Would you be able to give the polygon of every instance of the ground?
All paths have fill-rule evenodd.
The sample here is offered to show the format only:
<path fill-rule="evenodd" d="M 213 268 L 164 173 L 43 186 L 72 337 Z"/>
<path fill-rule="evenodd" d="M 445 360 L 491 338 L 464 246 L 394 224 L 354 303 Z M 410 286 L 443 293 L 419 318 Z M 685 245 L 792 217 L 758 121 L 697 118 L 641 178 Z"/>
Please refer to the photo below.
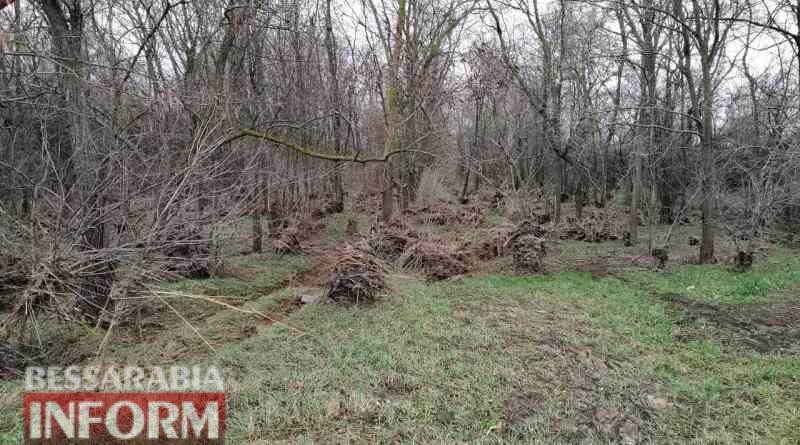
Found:
<path fill-rule="evenodd" d="M 307 243 L 304 255 L 239 255 L 233 246 L 220 278 L 164 284 L 164 298 L 140 316 L 141 321 L 120 329 L 101 357 L 95 356 L 105 334 L 64 331 L 45 349 L 61 351 L 59 360 L 118 362 L 144 364 L 211 363 L 222 366 L 228 389 L 228 444 L 362 443 L 486 443 L 716 443 L 800 443 L 800 258 L 795 251 L 771 244 L 759 256 L 754 270 L 740 275 L 723 263 L 701 266 L 672 262 L 665 272 L 637 265 L 644 247 L 625 248 L 621 242 L 553 241 L 546 276 L 520 276 L 511 272 L 507 257 L 487 263 L 465 277 L 434 283 L 404 270 L 391 270 L 391 291 L 371 305 L 296 304 L 297 295 L 318 293 L 325 275 L 319 270 L 322 252 L 349 239 L 343 229 L 352 214 L 327 217 L 326 229 Z M 20 381 L 0 381 L 0 445 L 21 443 Z M 433 236 L 469 236 L 469 229 L 425 225 L 417 228 Z M 688 225 L 677 230 L 676 239 L 698 229 Z M 224 297 L 225 307 L 196 297 Z M 359 216 L 363 233 L 370 218 Z"/>

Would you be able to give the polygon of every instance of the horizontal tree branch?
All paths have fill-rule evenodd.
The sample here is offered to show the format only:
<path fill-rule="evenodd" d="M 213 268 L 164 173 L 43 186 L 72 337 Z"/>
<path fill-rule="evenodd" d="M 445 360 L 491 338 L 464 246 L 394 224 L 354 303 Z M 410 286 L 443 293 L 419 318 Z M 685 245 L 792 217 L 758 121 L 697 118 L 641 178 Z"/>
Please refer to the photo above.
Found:
<path fill-rule="evenodd" d="M 252 129 L 243 129 L 238 133 L 231 136 L 224 140 L 219 146 L 223 146 L 247 137 L 268 141 L 287 148 L 305 156 L 317 159 L 336 162 L 350 162 L 363 164 L 372 163 L 383 163 L 387 162 L 394 156 L 404 153 L 420 153 L 435 157 L 435 155 L 421 150 L 405 149 L 400 149 L 388 152 L 381 157 L 363 158 L 359 158 L 360 151 L 351 156 L 338 155 L 320 152 L 308 147 L 301 146 L 292 142 L 283 140 L 264 132 L 260 132 Z"/>

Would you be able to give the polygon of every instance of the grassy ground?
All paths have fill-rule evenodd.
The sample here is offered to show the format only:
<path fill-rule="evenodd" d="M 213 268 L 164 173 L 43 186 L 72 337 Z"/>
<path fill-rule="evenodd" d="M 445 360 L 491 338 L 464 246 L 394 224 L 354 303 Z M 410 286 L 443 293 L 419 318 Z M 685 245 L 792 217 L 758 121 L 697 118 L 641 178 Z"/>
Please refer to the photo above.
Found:
<path fill-rule="evenodd" d="M 652 289 L 639 285 L 654 278 L 642 272 L 626 274 L 624 282 L 616 278 L 593 279 L 587 274 L 565 274 L 553 277 L 525 278 L 492 275 L 467 279 L 458 284 L 425 285 L 413 279 L 395 279 L 396 295 L 368 308 L 344 308 L 326 305 L 305 308 L 291 318 L 293 327 L 303 330 L 303 335 L 278 326 L 223 350 L 221 360 L 231 381 L 229 434 L 233 443 L 603 443 L 607 442 L 708 443 L 798 443 L 800 402 L 800 357 L 784 351 L 760 352 L 726 347 L 720 337 L 696 338 L 689 341 L 674 335 L 677 324 L 704 324 L 703 319 L 686 322 L 686 315 L 658 297 L 659 292 L 684 292 L 693 285 L 692 297 L 709 301 L 755 299 L 768 302 L 771 294 L 800 282 L 800 261 L 795 257 L 778 258 L 746 275 L 733 275 L 719 266 L 687 266 L 658 279 Z"/>
<path fill-rule="evenodd" d="M 229 444 L 360 443 L 521 443 L 800 443 L 800 301 L 800 257 L 776 249 L 747 274 L 734 274 L 724 266 L 674 266 L 665 272 L 626 269 L 601 277 L 575 271 L 540 277 L 522 277 L 483 272 L 455 282 L 428 284 L 413 276 L 393 274 L 391 294 L 372 306 L 347 307 L 327 304 L 288 308 L 285 303 L 310 289 L 290 287 L 311 264 L 307 257 L 246 256 L 233 258 L 230 276 L 211 280 L 175 283 L 168 287 L 175 291 L 229 297 L 238 309 L 266 314 L 266 318 L 214 306 L 200 307 L 193 301 L 175 301 L 209 345 L 200 340 L 194 330 L 173 320 L 148 318 L 150 336 L 143 341 L 123 342 L 107 353 L 104 360 L 157 364 L 209 362 L 222 365 L 229 389 Z M 0 444 L 20 443 L 19 382 L 0 382 Z M 594 256 L 597 244 L 563 242 L 558 245 L 564 262 L 577 255 Z M 342 219 L 326 229 L 330 237 L 341 237 Z"/>

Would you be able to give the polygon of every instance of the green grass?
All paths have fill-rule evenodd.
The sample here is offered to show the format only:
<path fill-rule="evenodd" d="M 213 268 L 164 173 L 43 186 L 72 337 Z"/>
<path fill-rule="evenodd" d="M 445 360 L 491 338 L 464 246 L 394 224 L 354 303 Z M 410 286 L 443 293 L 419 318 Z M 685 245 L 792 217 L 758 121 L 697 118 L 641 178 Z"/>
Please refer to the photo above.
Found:
<path fill-rule="evenodd" d="M 0 381 L 0 445 L 16 445 L 22 443 L 22 428 L 20 416 L 21 408 L 21 382 L 15 381 Z"/>
<path fill-rule="evenodd" d="M 334 243 L 338 243 L 345 239 L 346 234 L 347 220 L 350 218 L 355 216 L 343 213 L 339 213 L 330 216 L 326 218 L 327 222 L 325 229 L 325 236 L 322 238 L 329 242 Z"/>
<path fill-rule="evenodd" d="M 226 258 L 222 275 L 232 275 L 199 280 L 184 280 L 163 284 L 164 289 L 185 292 L 197 292 L 205 295 L 253 298 L 270 292 L 286 285 L 289 280 L 296 274 L 310 270 L 310 261 L 305 255 L 279 255 L 270 253 Z M 229 274 L 224 273 L 229 269 L 233 272 Z"/>
<path fill-rule="evenodd" d="M 800 256 L 786 256 L 780 255 L 764 259 L 756 264 L 751 272 L 743 273 L 736 273 L 726 266 L 720 265 L 709 267 L 681 266 L 667 274 L 656 272 L 641 272 L 629 275 L 629 278 L 644 288 L 648 288 L 658 293 L 678 293 L 694 299 L 719 304 L 737 304 L 757 302 L 768 299 L 771 291 L 790 288 L 800 283 Z"/>
<path fill-rule="evenodd" d="M 570 273 L 552 277 L 487 276 L 467 279 L 461 284 L 426 285 L 413 280 L 395 281 L 396 296 L 369 307 L 347 308 L 326 305 L 306 308 L 291 317 L 292 325 L 307 332 L 300 337 L 279 326 L 225 349 L 222 360 L 232 377 L 230 434 L 233 442 L 253 441 L 299 443 L 558 443 L 618 441 L 617 432 L 596 427 L 592 412 L 599 407 L 619 414 L 622 418 L 637 419 L 640 439 L 661 443 L 734 443 L 797 442 L 797 414 L 800 409 L 800 360 L 793 355 L 724 352 L 712 338 L 684 343 L 671 335 L 675 320 L 662 301 L 651 296 L 651 289 L 613 279 L 594 280 L 587 274 Z M 711 293 L 710 302 L 724 294 L 732 304 L 742 282 L 768 283 L 764 290 L 746 296 L 767 299 L 769 291 L 794 286 L 799 278 L 789 271 L 796 259 L 785 258 L 767 263 L 746 276 L 734 276 L 721 266 L 688 267 L 671 274 L 630 273 L 635 282 L 653 281 L 658 291 L 682 293 L 690 282 Z M 507 405 L 514 400 L 535 400 L 514 419 L 508 423 Z M 661 410 L 647 408 L 647 397 L 664 398 L 672 407 Z"/>
<path fill-rule="evenodd" d="M 589 273 L 568 273 L 545 277 L 477 276 L 454 283 L 426 284 L 414 278 L 393 277 L 393 292 L 374 305 L 351 307 L 324 304 L 303 307 L 281 323 L 268 324 L 231 310 L 220 311 L 202 320 L 201 331 L 220 348 L 208 360 L 223 366 L 229 390 L 228 443 L 434 443 L 618 443 L 624 439 L 650 443 L 800 443 L 800 355 L 732 350 L 714 335 L 686 340 L 674 334 L 677 326 L 689 323 L 700 329 L 705 321 L 688 319 L 669 308 L 659 294 L 675 293 L 712 304 L 733 304 L 798 299 L 788 291 L 800 285 L 800 258 L 781 255 L 758 264 L 750 274 L 734 274 L 723 265 L 679 267 L 669 272 L 626 272 L 622 278 L 593 279 Z M 247 286 L 266 287 L 276 279 L 260 276 L 231 294 L 251 296 L 242 308 L 268 312 L 281 301 L 305 290 L 291 288 L 259 296 Z M 288 269 L 308 267 L 305 259 L 245 258 L 239 265 L 265 271 L 280 271 L 284 261 L 296 261 Z M 11 443 L 19 434 L 14 412 L 0 409 L 0 443 Z M 192 283 L 222 293 L 228 282 Z M 197 342 L 188 331 L 170 333 L 175 338 Z"/>

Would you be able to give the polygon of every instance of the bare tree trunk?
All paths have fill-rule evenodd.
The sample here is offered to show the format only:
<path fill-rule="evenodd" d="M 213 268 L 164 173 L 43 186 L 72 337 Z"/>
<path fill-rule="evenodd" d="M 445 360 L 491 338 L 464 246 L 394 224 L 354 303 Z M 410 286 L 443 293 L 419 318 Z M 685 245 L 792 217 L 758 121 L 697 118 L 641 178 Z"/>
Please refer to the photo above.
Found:
<path fill-rule="evenodd" d="M 482 104 L 483 102 L 479 96 L 475 102 L 475 109 L 473 139 L 472 144 L 465 144 L 463 163 L 464 169 L 464 180 L 460 197 L 461 202 L 466 203 L 471 173 L 471 153 L 477 153 L 479 149 L 478 147 L 480 136 L 480 128 Z M 468 148 L 472 146 L 472 150 Z"/>
<path fill-rule="evenodd" d="M 68 150 L 63 156 L 66 179 L 76 185 L 78 204 L 85 230 L 79 235 L 83 249 L 88 251 L 103 249 L 105 245 L 105 227 L 98 208 L 101 202 L 97 189 L 98 179 L 101 174 L 101 165 L 91 137 L 89 123 L 89 108 L 84 66 L 82 62 L 84 38 L 83 33 L 83 12 L 81 1 L 73 1 L 64 8 L 55 0 L 40 0 L 39 3 L 48 19 L 50 34 L 56 56 L 63 61 L 63 101 L 65 114 L 64 131 L 68 141 Z M 80 291 L 79 305 L 84 317 L 90 322 L 98 322 L 101 314 L 109 302 L 110 271 L 105 263 L 90 267 Z"/>
<path fill-rule="evenodd" d="M 561 222 L 562 216 L 562 205 L 563 183 L 563 172 L 564 174 L 563 160 L 559 158 L 556 158 L 556 169 L 555 167 L 556 175 L 555 181 L 554 202 L 554 206 L 553 221 L 557 224 Z"/>
<path fill-rule="evenodd" d="M 578 220 L 583 220 L 583 213 L 585 202 L 585 193 L 583 184 L 579 183 L 575 194 L 575 204 L 576 216 Z"/>
<path fill-rule="evenodd" d="M 258 167 L 254 174 L 254 182 L 257 189 L 254 198 L 252 214 L 252 253 L 261 253 L 263 250 L 263 239 L 264 235 L 263 222 L 263 216 L 268 210 L 269 205 L 268 198 L 264 196 L 267 192 L 264 178 L 265 164 L 262 157 L 259 153 L 257 163 Z"/>
<path fill-rule="evenodd" d="M 640 221 L 639 215 L 641 191 L 642 173 L 642 156 L 637 150 L 633 154 L 633 159 L 632 190 L 630 207 L 628 225 L 628 237 L 626 241 L 628 245 L 636 245 L 638 242 L 638 229 Z"/>
<path fill-rule="evenodd" d="M 710 62 L 703 64 L 703 128 L 702 171 L 701 186 L 703 198 L 702 209 L 702 238 L 699 257 L 700 263 L 709 263 L 714 261 L 715 251 L 715 242 L 713 192 L 714 164 L 713 121 L 712 116 L 713 110 L 712 79 Z"/>
<path fill-rule="evenodd" d="M 254 206 L 252 217 L 252 232 L 253 236 L 252 241 L 252 253 L 261 253 L 263 250 L 263 227 L 262 222 L 261 211 L 260 206 Z"/>
<path fill-rule="evenodd" d="M 406 0 L 399 0 L 395 28 L 395 39 L 391 49 L 390 60 L 388 68 L 386 113 L 387 139 L 384 150 L 385 155 L 402 148 L 402 130 L 401 87 L 402 83 L 399 74 L 400 66 L 405 48 L 405 38 L 407 5 Z M 394 161 L 390 160 L 385 163 L 383 175 L 382 200 L 382 216 L 385 221 L 391 220 L 394 212 L 394 193 L 395 189 L 394 172 Z"/>
<path fill-rule="evenodd" d="M 334 112 L 333 123 L 334 152 L 338 154 L 342 154 L 341 115 L 341 104 L 338 73 L 338 61 L 337 46 L 333 29 L 331 10 L 331 6 L 332 0 L 327 0 L 326 4 L 325 17 L 326 34 L 325 35 L 325 44 L 328 60 L 328 68 L 330 77 L 330 101 Z M 334 169 L 333 176 L 333 182 L 335 199 L 333 208 L 337 213 L 344 210 L 344 190 L 342 164 L 338 162 Z"/>
<path fill-rule="evenodd" d="M 384 221 L 390 221 L 394 212 L 394 183 L 391 177 L 391 169 L 387 167 L 384 173 L 384 188 L 382 192 L 382 217 Z"/>

